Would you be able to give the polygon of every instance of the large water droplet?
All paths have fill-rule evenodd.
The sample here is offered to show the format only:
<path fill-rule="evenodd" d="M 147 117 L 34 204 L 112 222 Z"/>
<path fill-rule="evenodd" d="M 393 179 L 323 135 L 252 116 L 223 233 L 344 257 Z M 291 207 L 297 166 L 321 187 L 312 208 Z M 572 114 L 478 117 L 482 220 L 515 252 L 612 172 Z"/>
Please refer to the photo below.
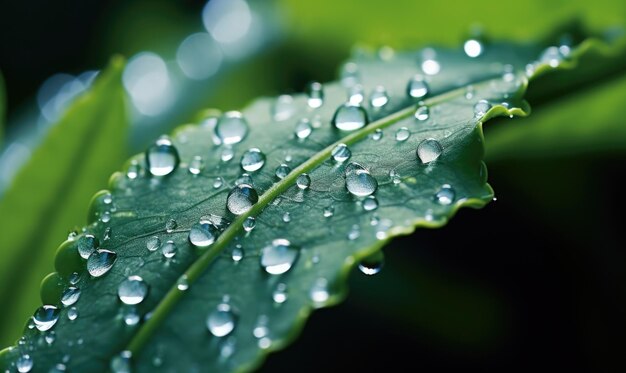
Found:
<path fill-rule="evenodd" d="M 313 82 L 308 85 L 307 91 L 308 97 L 307 102 L 310 108 L 318 108 L 323 105 L 324 95 L 323 87 L 321 83 L 317 82 Z"/>
<path fill-rule="evenodd" d="M 191 174 L 196 175 L 200 174 L 204 167 L 204 162 L 201 156 L 194 156 L 190 162 L 189 165 L 188 169 Z"/>
<path fill-rule="evenodd" d="M 383 86 L 377 86 L 373 91 L 370 96 L 370 106 L 373 108 L 383 108 L 389 101 L 389 96 L 386 90 Z"/>
<path fill-rule="evenodd" d="M 474 107 L 474 113 L 476 117 L 481 117 L 485 115 L 491 108 L 492 107 L 490 103 L 485 100 L 481 100 L 475 104 Z"/>
<path fill-rule="evenodd" d="M 51 329 L 55 325 L 58 320 L 60 311 L 57 307 L 50 305 L 45 305 L 38 308 L 33 315 L 32 319 L 34 323 L 36 328 L 40 331 L 46 331 Z"/>
<path fill-rule="evenodd" d="M 90 256 L 87 262 L 87 268 L 90 275 L 94 277 L 98 277 L 102 276 L 108 272 L 113 266 L 116 260 L 117 256 L 115 252 L 109 250 L 102 249 L 98 250 Z"/>
<path fill-rule="evenodd" d="M 118 290 L 118 296 L 121 301 L 125 304 L 130 305 L 135 305 L 141 303 L 145 298 L 148 292 L 148 286 L 143 279 L 139 276 L 134 275 L 127 278 L 119 285 Z"/>
<path fill-rule="evenodd" d="M 156 142 L 156 143 L 148 148 L 145 154 L 146 163 L 150 173 L 155 176 L 164 176 L 169 174 L 175 170 L 179 162 L 179 157 L 178 152 L 168 137 L 161 137 Z"/>
<path fill-rule="evenodd" d="M 311 179 L 309 175 L 305 173 L 302 173 L 297 179 L 296 183 L 298 188 L 303 190 L 308 189 L 311 183 Z"/>
<path fill-rule="evenodd" d="M 264 166 L 266 158 L 264 153 L 260 149 L 256 148 L 251 148 L 245 152 L 242 156 L 240 163 L 241 167 L 246 171 L 251 172 L 256 171 L 260 169 Z"/>
<path fill-rule="evenodd" d="M 423 141 L 418 145 L 416 153 L 421 162 L 425 164 L 429 163 L 439 158 L 443 151 L 443 148 L 440 143 L 436 140 L 431 138 Z"/>
<path fill-rule="evenodd" d="M 343 144 L 339 144 L 332 150 L 331 154 L 333 158 L 336 162 L 340 162 L 340 163 L 345 161 L 351 157 L 351 152 L 347 145 Z"/>
<path fill-rule="evenodd" d="M 131 351 L 123 351 L 119 354 L 112 358 L 110 364 L 110 368 L 113 373 L 132 373 L 131 366 L 131 361 L 132 355 Z"/>
<path fill-rule="evenodd" d="M 454 201 L 455 197 L 455 192 L 453 188 L 448 184 L 444 184 L 441 188 L 435 195 L 435 201 L 441 205 L 449 205 Z"/>
<path fill-rule="evenodd" d="M 429 117 L 429 110 L 428 106 L 426 106 L 420 105 L 416 110 L 415 115 L 414 115 L 416 119 L 420 121 L 424 121 L 428 119 Z"/>
<path fill-rule="evenodd" d="M 156 236 L 152 236 L 154 237 L 149 238 L 146 243 L 146 246 L 149 251 L 156 251 L 161 245 L 161 240 Z"/>
<path fill-rule="evenodd" d="M 396 141 L 403 142 L 401 141 L 406 141 L 410 136 L 410 132 L 407 127 L 402 127 L 396 131 L 395 137 Z"/>
<path fill-rule="evenodd" d="M 337 108 L 332 119 L 332 123 L 337 129 L 345 131 L 351 131 L 359 129 L 363 127 L 369 123 L 368 117 L 366 111 L 362 107 L 349 104 L 344 104 Z"/>
<path fill-rule="evenodd" d="M 367 196 L 373 194 L 376 190 L 378 186 L 378 182 L 368 171 L 358 164 L 350 163 L 349 166 L 354 165 L 351 167 L 346 167 L 346 187 L 351 194 L 361 197 Z"/>
<path fill-rule="evenodd" d="M 79 288 L 72 286 L 71 286 L 64 290 L 64 291 L 61 298 L 61 302 L 65 307 L 70 306 L 77 302 L 80 296 L 81 292 Z"/>
<path fill-rule="evenodd" d="M 412 78 L 409 82 L 407 86 L 407 93 L 410 97 L 415 98 L 424 98 L 428 93 L 429 89 L 427 84 L 422 77 L 418 75 Z"/>
<path fill-rule="evenodd" d="M 479 40 L 474 39 L 470 39 L 465 42 L 463 47 L 465 52 L 467 56 L 473 58 L 477 57 L 481 55 L 483 51 L 483 47 Z"/>
<path fill-rule="evenodd" d="M 302 139 L 306 139 L 312 132 L 312 127 L 309 120 L 305 118 L 303 118 L 296 124 L 295 131 L 294 131 L 297 138 Z"/>
<path fill-rule="evenodd" d="M 358 267 L 360 271 L 366 275 L 374 275 L 378 273 L 382 270 L 384 263 L 384 256 L 381 250 L 371 255 L 361 261 Z"/>
<path fill-rule="evenodd" d="M 209 221 L 205 219 L 201 219 L 199 223 L 194 224 L 191 228 L 188 238 L 191 244 L 199 248 L 204 248 L 209 246 L 213 244 L 219 235 L 219 231 L 217 227 Z"/>
<path fill-rule="evenodd" d="M 21 373 L 26 373 L 30 372 L 33 367 L 34 363 L 32 358 L 31 356 L 27 354 L 22 354 L 24 355 L 19 356 L 16 362 L 16 367 L 18 372 Z"/>
<path fill-rule="evenodd" d="M 260 261 L 261 267 L 268 273 L 274 275 L 279 275 L 285 273 L 291 269 L 299 255 L 299 249 L 291 244 L 287 239 L 274 239 L 271 244 L 266 246 L 262 250 Z"/>
<path fill-rule="evenodd" d="M 207 318 L 206 323 L 208 329 L 215 337 L 224 337 L 231 333 L 235 328 L 237 321 L 237 316 L 232 309 L 230 305 L 226 303 L 222 303 L 217 306 L 217 308 L 210 313 Z"/>
<path fill-rule="evenodd" d="M 98 239 L 94 235 L 90 234 L 85 234 L 78 239 L 77 244 L 79 253 L 82 258 L 86 259 L 98 248 L 99 244 Z"/>
<path fill-rule="evenodd" d="M 244 139 L 248 132 L 248 123 L 241 113 L 236 111 L 231 111 L 223 114 L 219 119 L 215 127 L 215 134 L 221 143 L 228 145 L 239 143 Z"/>
<path fill-rule="evenodd" d="M 276 169 L 275 174 L 279 179 L 283 179 L 284 178 L 291 172 L 291 169 L 288 165 L 284 164 L 280 164 Z"/>
<path fill-rule="evenodd" d="M 247 184 L 239 184 L 232 189 L 229 193 L 227 199 L 227 207 L 230 212 L 236 215 L 240 215 L 246 212 L 251 209 L 254 204 L 258 202 L 258 195 L 255 189 L 251 186 Z"/>

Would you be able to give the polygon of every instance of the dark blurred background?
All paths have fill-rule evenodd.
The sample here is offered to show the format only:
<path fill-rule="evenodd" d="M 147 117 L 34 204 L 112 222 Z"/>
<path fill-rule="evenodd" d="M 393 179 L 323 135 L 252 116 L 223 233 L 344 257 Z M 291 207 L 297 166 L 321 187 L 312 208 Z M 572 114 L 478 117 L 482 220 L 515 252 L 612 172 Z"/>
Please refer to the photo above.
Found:
<path fill-rule="evenodd" d="M 385 249 L 386 261 L 383 272 L 370 278 L 355 270 L 350 280 L 350 293 L 344 304 L 315 312 L 298 340 L 284 351 L 270 356 L 261 371 L 318 371 L 322 370 L 387 371 L 514 371 L 523 370 L 624 371 L 626 323 L 626 246 L 623 239 L 624 198 L 620 195 L 625 180 L 626 140 L 623 132 L 590 133 L 581 143 L 603 144 L 608 136 L 618 145 L 570 148 L 557 143 L 532 148 L 526 141 L 515 144 L 516 150 L 508 153 L 489 145 L 506 137 L 507 126 L 519 128 L 566 121 L 572 126 L 604 125 L 608 128 L 624 128 L 626 123 L 615 107 L 582 107 L 577 103 L 589 101 L 592 89 L 558 98 L 559 111 L 567 111 L 570 117 L 560 117 L 544 108 L 556 100 L 538 99 L 531 118 L 489 122 L 485 129 L 490 182 L 499 198 L 482 210 L 462 210 L 446 227 L 436 230 L 421 229 L 412 236 L 399 238 Z M 575 18 L 594 31 L 625 26 L 626 6 L 615 1 L 583 2 L 482 2 L 467 4 L 421 4 L 409 1 L 388 2 L 330 1 L 301 2 L 295 1 L 249 1 L 250 6 L 264 21 L 265 36 L 247 55 L 224 58 L 222 69 L 208 80 L 182 81 L 182 104 L 169 111 L 149 116 L 134 113 L 128 155 L 140 150 L 151 138 L 193 118 L 203 107 L 240 108 L 255 96 L 300 91 L 309 80 L 332 80 L 339 63 L 349 55 L 350 46 L 360 41 L 375 46 L 420 47 L 427 43 L 457 45 L 477 23 L 494 37 L 524 39 L 542 36 L 554 27 Z M 8 119 L 5 129 L 4 149 L 23 135 L 21 128 L 42 121 L 36 98 L 44 82 L 57 73 L 77 75 L 106 66 L 111 55 L 119 53 L 129 58 L 148 50 L 168 61 L 176 58 L 176 47 L 187 35 L 203 31 L 201 15 L 207 1 L 84 1 L 57 1 L 0 2 L 0 69 L 5 79 L 8 98 Z M 607 123 L 574 123 L 577 111 L 615 111 Z M 597 84 L 593 91 L 615 82 L 617 78 Z M 10 185 L 10 173 L 3 173 L 3 184 Z M 530 91 L 529 103 L 542 94 Z M 625 89 L 616 89 L 626 101 Z"/>

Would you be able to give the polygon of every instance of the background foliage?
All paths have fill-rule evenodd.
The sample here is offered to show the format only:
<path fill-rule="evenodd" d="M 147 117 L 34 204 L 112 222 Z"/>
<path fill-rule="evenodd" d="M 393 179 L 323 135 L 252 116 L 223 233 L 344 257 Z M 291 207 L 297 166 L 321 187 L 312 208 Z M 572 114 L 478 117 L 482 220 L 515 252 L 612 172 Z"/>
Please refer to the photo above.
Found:
<path fill-rule="evenodd" d="M 444 230 L 420 232 L 398 240 L 386 250 L 386 269 L 373 279 L 354 273 L 347 302 L 337 308 L 316 312 L 299 341 L 285 352 L 271 357 L 265 367 L 269 370 L 285 369 L 296 363 L 311 370 L 322 369 L 332 360 L 351 369 L 406 364 L 449 370 L 459 366 L 480 369 L 511 366 L 608 367 L 619 362 L 620 340 L 626 329 L 623 317 L 626 301 L 625 256 L 618 229 L 623 206 L 618 181 L 624 174 L 626 135 L 619 110 L 626 97 L 623 73 L 590 85 L 588 89 L 563 96 L 556 105 L 542 111 L 540 93 L 529 97 L 534 113 L 530 119 L 488 124 L 485 129 L 491 183 L 499 199 L 481 211 L 463 211 Z M 383 7 L 379 1 L 316 1 L 280 0 L 266 3 L 282 32 L 259 53 L 224 72 L 203 91 L 163 121 L 171 128 L 192 118 L 201 107 L 242 108 L 253 97 L 301 90 L 309 79 L 330 80 L 355 41 L 375 46 L 414 47 L 429 44 L 458 45 L 478 23 L 491 37 L 525 39 L 542 37 L 556 25 L 576 19 L 595 32 L 626 24 L 626 3 L 612 1 L 447 2 L 396 1 Z M 0 67 L 7 83 L 9 124 L 16 121 L 42 81 L 54 72 L 102 68 L 114 52 L 128 56 L 147 49 L 171 57 L 178 43 L 186 34 L 203 29 L 198 15 L 205 2 L 123 1 L 94 4 L 72 1 L 60 6 L 43 2 L 3 4 L 0 16 Z M 81 171 L 68 178 L 53 165 L 31 161 L 21 173 L 37 173 L 40 185 L 50 185 L 51 179 L 71 183 L 62 198 L 0 210 L 3 236 L 26 225 L 45 226 L 45 237 L 25 245 L 2 245 L 0 303 L 13 305 L 0 324 L 0 340 L 6 345 L 15 339 L 27 314 L 38 304 L 38 281 L 51 270 L 54 250 L 72 227 L 83 224 L 89 196 L 128 155 L 139 150 L 167 127 L 156 126 L 131 135 L 127 146 L 122 145 L 125 137 L 97 136 L 81 155 L 101 154 L 98 148 L 106 146 L 108 166 L 92 168 L 93 178 Z M 12 186 L 19 196 L 19 175 Z M 13 252 L 29 260 L 13 260 Z"/>

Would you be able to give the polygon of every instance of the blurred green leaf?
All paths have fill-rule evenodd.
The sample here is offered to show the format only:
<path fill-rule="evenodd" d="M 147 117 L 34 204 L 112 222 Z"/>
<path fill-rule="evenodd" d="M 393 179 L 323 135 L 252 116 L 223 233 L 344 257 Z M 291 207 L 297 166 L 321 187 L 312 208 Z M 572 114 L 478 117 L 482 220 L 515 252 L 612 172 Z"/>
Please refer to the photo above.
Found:
<path fill-rule="evenodd" d="M 626 127 L 623 120 L 623 105 L 626 101 L 626 76 L 618 76 L 611 80 L 579 90 L 548 105 L 538 105 L 531 118 L 506 127 L 495 125 L 488 131 L 487 156 L 488 161 L 517 161 L 592 155 L 607 155 L 626 151 Z"/>
<path fill-rule="evenodd" d="M 526 87 L 526 65 L 541 56 L 546 46 L 491 43 L 478 58 L 470 58 L 459 48 L 397 53 L 381 57 L 377 52 L 361 51 L 344 68 L 341 83 L 325 84 L 322 102 L 300 95 L 255 101 L 244 113 L 245 126 L 230 116 L 204 118 L 201 126 L 182 126 L 171 141 L 162 138 L 144 154 L 133 158 L 126 174 L 117 173 L 111 182 L 111 191 L 101 192 L 92 201 L 89 224 L 84 234 L 66 241 L 57 253 L 56 270 L 41 286 L 45 304 L 54 305 L 55 342 L 42 348 L 40 331 L 27 327 L 21 344 L 2 353 L 2 368 L 9 368 L 27 353 L 43 370 L 70 354 L 69 370 L 106 370 L 109 364 L 131 364 L 121 351 L 132 351 L 132 365 L 137 371 L 166 370 L 246 371 L 258 365 L 267 353 L 285 346 L 295 337 L 313 308 L 335 304 L 344 296 L 347 272 L 362 260 L 366 261 L 394 236 L 411 233 L 417 227 L 440 227 L 462 206 L 481 207 L 492 198 L 483 159 L 482 121 L 498 115 L 525 115 L 528 109 L 522 98 Z M 142 276 L 145 285 L 136 304 L 119 295 L 130 275 Z M 228 125 L 248 128 L 241 140 L 230 146 L 215 146 L 214 140 Z M 357 87 L 363 85 L 363 107 L 344 106 L 347 87 Z M 60 292 L 74 285 L 82 292 L 73 309 L 62 307 Z M 333 161 L 332 153 L 340 143 L 350 146 L 349 162 Z M 263 162 L 238 163 L 254 147 L 264 150 Z M 557 61 L 564 67 L 574 66 L 581 52 L 574 48 L 570 59 Z M 544 57 L 535 64 L 537 74 L 553 71 Z M 85 247 L 82 243 L 90 233 L 100 240 L 101 246 Z M 475 314 L 495 308 L 480 299 Z M 432 70 L 434 62 L 442 69 L 422 79 L 413 77 Z M 493 332 L 477 333 L 472 341 L 488 339 Z M 283 176 L 276 172 L 285 162 L 289 165 Z M 254 218 L 256 228 L 245 230 L 250 218 Z M 252 174 L 252 180 L 240 181 L 246 171 Z M 416 57 L 431 61 L 429 65 L 416 63 Z M 366 271 L 375 271 L 378 264 L 372 262 Z M 423 56 L 437 53 L 437 62 Z M 70 310 L 78 312 L 78 318 L 68 317 Z M 175 248 L 176 256 L 163 258 Z M 438 311 L 431 308 L 425 319 Z M 136 282 L 130 289 L 142 290 Z M 375 192 L 375 199 L 364 197 Z"/>
<path fill-rule="evenodd" d="M 456 1 L 444 6 L 439 2 L 417 2 L 413 0 L 398 0 L 388 5 L 376 0 L 345 0 L 341 1 L 327 0 L 310 1 L 292 0 L 278 0 L 287 16 L 291 36 L 301 40 L 309 46 L 313 45 L 328 50 L 344 50 L 359 41 L 372 45 L 389 45 L 396 48 L 404 48 L 427 44 L 457 45 L 472 27 L 479 26 L 488 34 L 499 38 L 518 40 L 536 40 L 553 31 L 556 24 L 569 21 L 574 18 L 581 18 L 585 24 L 594 29 L 601 29 L 615 25 L 626 26 L 626 3 L 612 0 L 584 1 L 557 0 L 548 2 L 539 0 L 518 2 L 491 0 L 464 2 Z M 512 22 L 521 19 L 525 22 Z"/>
<path fill-rule="evenodd" d="M 114 58 L 108 69 L 101 73 L 91 89 L 76 100 L 50 132 L 19 173 L 0 201 L 0 224 L 3 233 L 0 237 L 0 253 L 3 258 L 0 262 L 0 303 L 12 306 L 4 308 L 4 316 L 0 321 L 0 343 L 5 344 L 15 341 L 23 327 L 17 320 L 24 320 L 40 302 L 38 289 L 42 277 L 53 269 L 53 261 L 58 242 L 68 235 L 70 228 L 84 219 L 86 212 L 84 207 L 95 190 L 106 184 L 108 177 L 126 157 L 126 129 L 127 123 L 124 92 L 121 83 L 121 72 L 124 64 L 121 58 Z"/>

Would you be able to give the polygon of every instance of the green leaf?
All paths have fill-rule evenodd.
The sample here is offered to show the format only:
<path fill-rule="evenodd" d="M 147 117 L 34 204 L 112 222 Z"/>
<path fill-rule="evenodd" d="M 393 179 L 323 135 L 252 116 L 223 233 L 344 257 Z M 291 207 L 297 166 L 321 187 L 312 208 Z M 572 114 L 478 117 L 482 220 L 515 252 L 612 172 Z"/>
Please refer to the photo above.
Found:
<path fill-rule="evenodd" d="M 90 91 L 79 97 L 62 118 L 52 129 L 14 180 L 0 202 L 0 224 L 2 231 L 0 238 L 0 248 L 3 258 L 0 262 L 0 303 L 12 305 L 4 310 L 4 316 L 0 321 L 0 335 L 4 344 L 13 342 L 20 334 L 24 326 L 14 320 L 24 320 L 41 301 L 38 296 L 41 278 L 52 270 L 55 253 L 54 249 L 67 235 L 70 229 L 83 220 L 86 212 L 85 205 L 95 190 L 106 182 L 109 176 L 123 161 L 126 156 L 126 113 L 123 90 L 120 79 L 123 63 L 121 59 L 115 58 L 108 69 L 101 74 Z"/>
<path fill-rule="evenodd" d="M 4 79 L 2 74 L 0 71 L 0 146 L 2 143 L 2 141 L 4 130 L 6 111 L 6 97 Z"/>
<path fill-rule="evenodd" d="M 17 363 L 32 363 L 41 371 L 62 362 L 71 371 L 105 371 L 109 366 L 118 371 L 131 363 L 134 371 L 173 370 L 229 371 L 254 369 L 268 352 L 282 348 L 296 336 L 311 310 L 334 304 L 346 296 L 345 280 L 350 270 L 362 260 L 375 270 L 378 252 L 393 236 L 409 234 L 417 227 L 441 227 L 462 206 L 481 207 L 493 198 L 483 159 L 482 122 L 497 115 L 526 115 L 529 106 L 521 99 L 527 85 L 527 64 L 541 57 L 542 62 L 533 63 L 533 78 L 554 69 L 547 64 L 572 68 L 584 50 L 574 50 L 567 58 L 544 46 L 491 43 L 477 59 L 466 56 L 461 49 L 431 48 L 418 52 L 389 53 L 359 52 L 343 69 L 341 82 L 324 85 L 324 104 L 320 107 L 303 95 L 254 102 L 243 114 L 250 124 L 244 140 L 231 146 L 214 144 L 218 127 L 226 126 L 228 115 L 207 117 L 201 124 L 181 127 L 171 140 L 163 138 L 148 150 L 149 165 L 141 154 L 131 160 L 126 172 L 113 175 L 109 190 L 98 193 L 91 204 L 89 224 L 82 235 L 68 239 L 58 250 L 55 275 L 48 277 L 41 288 L 45 302 L 58 308 L 39 311 L 56 319 L 54 342 L 46 343 L 42 325 L 31 324 L 18 346 L 5 350 L 0 357 L 0 368 L 10 369 Z M 360 109 L 343 107 L 347 89 L 354 89 L 357 80 L 363 87 L 369 125 L 346 132 L 333 127 L 343 109 L 351 111 L 353 127 L 358 127 Z M 227 208 L 228 195 L 243 190 L 251 196 L 250 186 L 258 192 L 258 201 L 248 209 Z M 425 76 L 428 91 L 425 98 L 407 97 L 407 81 L 424 70 L 435 74 Z M 251 148 L 259 148 L 265 154 L 262 167 L 240 166 L 239 160 Z M 79 301 L 64 308 L 59 298 L 62 291 L 76 291 L 70 287 L 80 288 Z M 333 159 L 333 149 L 345 143 L 352 153 L 344 163 Z M 117 293 L 127 288 L 129 276 L 141 276 L 134 283 L 134 301 Z M 439 144 L 443 152 L 434 161 L 418 149 Z M 99 250 L 88 253 L 87 234 L 99 239 Z M 373 107 L 385 97 L 377 87 L 384 85 L 390 101 L 380 108 Z M 276 171 L 284 162 L 292 170 L 281 180 Z M 89 257 L 91 275 L 78 251 L 79 244 Z M 212 238 L 197 239 L 200 232 Z M 265 268 L 273 258 L 275 266 Z M 374 197 L 357 196 L 371 192 Z"/>

